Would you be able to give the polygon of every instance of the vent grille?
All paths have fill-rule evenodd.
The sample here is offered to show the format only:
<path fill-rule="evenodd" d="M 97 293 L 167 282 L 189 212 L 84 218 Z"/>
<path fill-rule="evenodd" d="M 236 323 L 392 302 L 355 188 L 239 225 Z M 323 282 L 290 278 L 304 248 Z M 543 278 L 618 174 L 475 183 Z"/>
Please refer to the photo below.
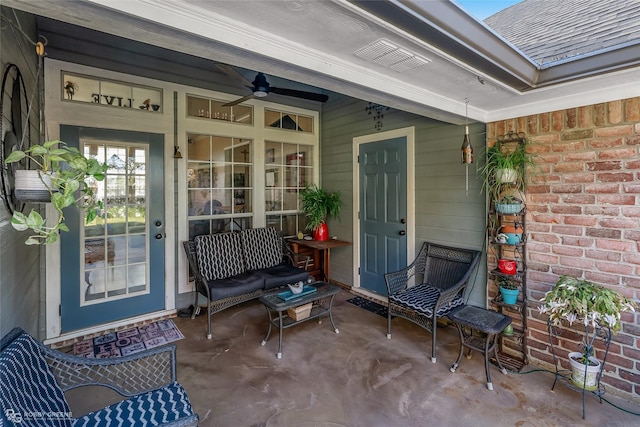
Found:
<path fill-rule="evenodd" d="M 428 64 L 430 61 L 411 52 L 405 49 L 401 48 L 386 40 L 381 39 L 355 51 L 354 55 L 381 65 L 399 72 L 404 72 Z"/>

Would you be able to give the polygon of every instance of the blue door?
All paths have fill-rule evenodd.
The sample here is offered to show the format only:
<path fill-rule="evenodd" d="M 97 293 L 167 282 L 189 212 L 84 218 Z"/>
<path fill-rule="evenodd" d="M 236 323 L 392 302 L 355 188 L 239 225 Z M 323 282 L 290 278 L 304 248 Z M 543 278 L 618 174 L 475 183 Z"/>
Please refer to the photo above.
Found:
<path fill-rule="evenodd" d="M 388 295 L 384 279 L 385 273 L 399 270 L 407 266 L 407 185 L 407 141 L 406 136 L 363 144 L 359 145 L 360 227 L 360 286 L 381 295 Z"/>
<path fill-rule="evenodd" d="M 70 232 L 60 234 L 61 252 L 60 270 L 61 292 L 61 327 L 64 332 L 100 325 L 164 309 L 165 293 L 164 260 L 164 216 L 163 135 L 67 126 L 61 126 L 61 139 L 71 146 L 77 147 L 88 157 L 94 157 L 108 165 L 107 175 L 104 181 L 93 181 L 94 190 L 104 205 L 96 220 L 86 225 L 84 211 L 69 207 L 65 213 Z"/>

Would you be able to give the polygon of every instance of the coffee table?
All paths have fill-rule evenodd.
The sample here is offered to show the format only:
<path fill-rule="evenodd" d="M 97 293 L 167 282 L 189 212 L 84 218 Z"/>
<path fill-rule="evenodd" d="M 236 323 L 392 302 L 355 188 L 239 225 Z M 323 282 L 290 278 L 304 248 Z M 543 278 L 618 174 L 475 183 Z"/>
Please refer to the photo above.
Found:
<path fill-rule="evenodd" d="M 340 333 L 332 317 L 332 306 L 335 295 L 340 291 L 340 287 L 326 282 L 315 282 L 308 285 L 316 288 L 316 292 L 287 300 L 283 300 L 279 295 L 284 291 L 282 289 L 267 293 L 261 296 L 259 300 L 263 303 L 267 311 L 269 318 L 269 328 L 266 336 L 260 345 L 265 346 L 274 326 L 279 328 L 279 338 L 278 351 L 276 355 L 279 360 L 282 356 L 282 350 L 283 330 L 312 319 L 318 319 L 318 323 L 322 323 L 321 316 L 328 315 L 336 334 Z M 287 309 L 298 307 L 309 303 L 313 303 L 310 315 L 303 319 L 295 320 L 287 315 Z"/>

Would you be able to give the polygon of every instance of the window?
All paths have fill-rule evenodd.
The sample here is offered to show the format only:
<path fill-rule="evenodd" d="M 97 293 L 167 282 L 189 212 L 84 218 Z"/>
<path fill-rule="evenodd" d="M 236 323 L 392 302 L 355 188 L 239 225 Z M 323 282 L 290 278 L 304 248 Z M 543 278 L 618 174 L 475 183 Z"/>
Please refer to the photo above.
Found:
<path fill-rule="evenodd" d="M 265 127 L 269 127 L 281 129 L 293 130 L 298 132 L 313 133 L 313 118 L 309 116 L 301 115 L 289 112 L 277 111 L 278 110 L 265 109 Z"/>
<path fill-rule="evenodd" d="M 267 226 L 273 226 L 287 236 L 296 235 L 298 231 L 302 231 L 306 225 L 306 218 L 298 213 L 299 207 L 299 192 L 313 182 L 313 146 L 281 142 L 267 141 L 265 145 L 265 211 L 267 215 Z"/>
<path fill-rule="evenodd" d="M 241 104 L 232 106 L 223 106 L 228 102 L 207 98 L 192 96 L 187 96 L 187 116 L 226 121 L 242 124 L 253 125 L 253 107 Z"/>
<path fill-rule="evenodd" d="M 199 134 L 188 134 L 187 203 L 190 240 L 200 234 L 207 234 L 251 228 L 253 211 L 252 206 L 253 142 L 248 139 Z"/>

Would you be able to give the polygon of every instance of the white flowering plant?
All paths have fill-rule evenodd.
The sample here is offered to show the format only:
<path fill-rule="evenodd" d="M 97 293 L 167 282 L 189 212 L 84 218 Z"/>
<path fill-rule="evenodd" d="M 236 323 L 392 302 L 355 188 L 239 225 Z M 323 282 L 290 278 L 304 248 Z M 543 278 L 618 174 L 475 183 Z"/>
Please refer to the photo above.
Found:
<path fill-rule="evenodd" d="M 548 313 L 550 322 L 558 327 L 564 319 L 571 325 L 575 322 L 581 322 L 587 327 L 593 327 L 602 326 L 609 327 L 614 334 L 621 328 L 621 314 L 625 312 L 633 312 L 638 304 L 615 291 L 589 281 L 570 276 L 561 276 L 552 290 L 546 293 L 540 301 L 544 303 L 539 309 L 541 313 Z"/>

